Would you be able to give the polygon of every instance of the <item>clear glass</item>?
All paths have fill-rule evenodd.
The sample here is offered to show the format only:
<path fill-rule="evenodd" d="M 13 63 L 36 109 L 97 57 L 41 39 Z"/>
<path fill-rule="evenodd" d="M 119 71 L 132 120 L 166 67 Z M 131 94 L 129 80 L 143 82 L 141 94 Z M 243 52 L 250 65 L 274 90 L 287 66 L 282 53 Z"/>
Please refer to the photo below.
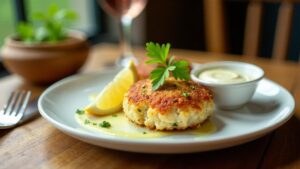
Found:
<path fill-rule="evenodd" d="M 125 66 L 128 64 L 129 60 L 133 59 L 136 63 L 138 62 L 136 58 L 132 52 L 131 45 L 131 34 L 132 20 L 142 12 L 146 5 L 147 1 L 148 0 L 98 0 L 102 8 L 110 15 L 111 15 L 118 20 L 120 29 L 120 39 L 121 55 L 118 59 L 117 61 L 117 65 Z"/>

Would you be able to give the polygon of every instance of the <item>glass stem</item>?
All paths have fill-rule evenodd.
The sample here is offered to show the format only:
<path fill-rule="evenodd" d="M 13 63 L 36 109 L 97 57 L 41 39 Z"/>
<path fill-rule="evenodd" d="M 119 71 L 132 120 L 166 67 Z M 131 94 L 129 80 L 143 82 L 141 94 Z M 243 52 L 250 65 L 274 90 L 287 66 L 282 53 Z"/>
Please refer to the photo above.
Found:
<path fill-rule="evenodd" d="M 127 17 L 122 17 L 120 21 L 120 44 L 122 52 L 122 55 L 120 59 L 125 59 L 129 57 L 133 57 L 133 56 L 131 48 L 131 33 L 132 19 Z"/>

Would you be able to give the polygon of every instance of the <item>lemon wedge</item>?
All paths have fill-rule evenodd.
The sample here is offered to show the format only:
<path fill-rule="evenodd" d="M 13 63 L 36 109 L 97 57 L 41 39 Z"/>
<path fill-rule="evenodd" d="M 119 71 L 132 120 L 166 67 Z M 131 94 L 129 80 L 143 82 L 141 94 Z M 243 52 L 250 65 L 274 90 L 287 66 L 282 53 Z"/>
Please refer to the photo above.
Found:
<path fill-rule="evenodd" d="M 130 61 L 129 65 L 121 70 L 112 81 L 106 86 L 103 89 L 97 96 L 96 99 L 85 108 L 85 111 L 91 114 L 98 115 L 104 115 L 118 112 L 122 109 L 122 105 L 123 99 L 125 94 L 134 83 L 138 80 L 138 76 L 136 68 L 133 61 Z"/>

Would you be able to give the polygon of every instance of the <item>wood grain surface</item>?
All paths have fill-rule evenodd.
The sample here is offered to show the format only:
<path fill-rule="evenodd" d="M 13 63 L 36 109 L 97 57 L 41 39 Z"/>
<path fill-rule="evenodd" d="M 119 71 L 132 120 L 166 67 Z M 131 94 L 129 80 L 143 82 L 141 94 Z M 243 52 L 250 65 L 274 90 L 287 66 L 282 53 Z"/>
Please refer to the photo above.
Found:
<path fill-rule="evenodd" d="M 290 62 L 275 62 L 264 59 L 251 59 L 240 56 L 209 53 L 205 53 L 197 51 L 177 50 L 172 50 L 172 53 L 178 57 L 186 59 L 194 62 L 203 63 L 220 60 L 234 60 L 243 61 L 256 64 L 265 70 L 266 77 L 280 84 L 292 92 L 296 100 L 296 104 L 295 115 L 285 124 L 281 127 L 263 137 L 251 142 L 237 146 L 220 150 L 199 153 L 185 154 L 175 154 L 171 155 L 165 154 L 149 154 L 133 153 L 118 151 L 95 146 L 77 140 L 61 132 L 55 128 L 40 116 L 33 118 L 26 122 L 12 129 L 0 130 L 0 168 L 6 168 L 10 169 L 19 168 L 68 168 L 72 169 L 79 168 L 127 168 L 146 169 L 159 168 L 163 169 L 168 168 L 232 168 L 238 168 L 248 169 L 257 168 L 300 168 L 300 114 L 300 110 L 297 104 L 300 98 L 300 90 L 298 86 L 300 83 L 299 68 L 298 64 Z M 106 44 L 101 44 L 94 47 L 87 62 L 80 72 L 86 72 L 99 71 L 112 65 L 119 52 L 117 46 Z M 36 86 L 26 83 L 19 77 L 12 75 L 0 79 L 0 108 L 4 103 L 11 92 L 17 89 L 27 89 L 33 92 L 33 99 L 37 98 L 47 86 Z M 143 57 L 145 52 L 142 48 L 137 48 L 134 53 L 139 57 Z"/>

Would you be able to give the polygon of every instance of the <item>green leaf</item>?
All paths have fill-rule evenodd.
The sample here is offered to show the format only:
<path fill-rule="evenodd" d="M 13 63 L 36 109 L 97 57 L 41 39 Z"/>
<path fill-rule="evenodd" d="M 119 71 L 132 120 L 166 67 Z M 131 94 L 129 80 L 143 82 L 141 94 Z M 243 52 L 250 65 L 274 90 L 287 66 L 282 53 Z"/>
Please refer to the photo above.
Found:
<path fill-rule="evenodd" d="M 172 71 L 173 75 L 176 79 L 187 80 L 191 79 L 190 78 L 189 65 L 187 61 L 178 61 L 176 62 L 172 65 L 176 67 L 175 70 Z"/>
<path fill-rule="evenodd" d="M 67 36 L 66 30 L 65 26 L 70 23 L 76 19 L 77 19 L 77 15 L 74 11 L 67 9 L 59 9 L 57 5 L 53 5 L 49 6 L 48 10 L 44 12 L 35 12 L 32 16 L 32 22 L 30 23 L 20 23 L 17 27 L 17 32 L 19 37 L 23 42 L 30 43 L 39 43 L 43 42 L 56 43 L 56 42 L 64 40 Z"/>
<path fill-rule="evenodd" d="M 34 37 L 34 29 L 32 25 L 24 22 L 22 22 L 18 24 L 17 29 L 17 33 L 19 37 L 22 41 L 32 41 Z"/>
<path fill-rule="evenodd" d="M 160 65 L 161 66 L 155 69 L 150 73 L 150 77 L 152 81 L 152 88 L 153 90 L 157 90 L 158 88 L 164 84 L 166 78 L 168 78 L 171 72 L 176 79 L 189 80 L 190 78 L 189 66 L 188 62 L 184 61 L 179 61 L 175 62 L 174 60 L 174 56 L 172 56 L 169 60 L 168 58 L 168 54 L 171 46 L 170 43 L 168 43 L 160 45 L 158 43 L 148 42 L 147 44 L 146 42 L 146 47 L 147 55 L 150 59 L 146 61 L 147 64 L 151 64 L 155 63 Z"/>
<path fill-rule="evenodd" d="M 146 55 L 151 58 L 155 59 L 155 61 L 154 63 L 157 63 L 166 64 L 166 62 L 169 51 L 171 45 L 169 43 L 160 45 L 157 43 L 149 42 L 147 43 L 146 44 L 146 51 L 147 51 Z M 154 62 L 152 61 L 149 62 L 152 63 Z M 149 63 L 145 62 L 148 64 L 150 64 Z"/>
<path fill-rule="evenodd" d="M 158 59 L 155 58 L 153 59 L 148 60 L 144 63 L 149 64 L 160 63 L 162 62 Z"/>
<path fill-rule="evenodd" d="M 70 10 L 66 9 L 64 9 L 57 11 L 57 12 L 56 14 L 55 12 L 54 19 L 60 22 L 72 21 L 76 20 L 78 16 L 77 15 L 76 13 Z"/>
<path fill-rule="evenodd" d="M 173 64 L 174 58 L 174 56 L 170 56 L 172 57 L 168 60 L 168 64 L 169 66 Z"/>
<path fill-rule="evenodd" d="M 152 42 L 148 42 L 147 44 L 146 42 L 146 51 L 147 51 L 146 55 L 152 58 L 156 58 L 161 60 L 160 57 L 160 47 L 158 43 L 156 43 L 156 44 Z"/>
<path fill-rule="evenodd" d="M 59 10 L 58 6 L 55 4 L 51 4 L 53 5 L 50 5 L 47 11 L 47 14 L 49 18 L 53 18 L 55 15 Z"/>
<path fill-rule="evenodd" d="M 86 112 L 83 110 L 77 109 L 76 112 L 76 114 L 82 115 Z"/>
<path fill-rule="evenodd" d="M 170 43 L 166 43 L 168 44 L 162 44 L 161 50 L 162 54 L 161 52 L 161 57 L 165 64 L 166 62 L 169 51 L 170 47 L 171 47 Z"/>
<path fill-rule="evenodd" d="M 182 95 L 187 98 L 191 95 L 187 92 L 183 92 Z"/>
<path fill-rule="evenodd" d="M 155 69 L 150 73 L 150 77 L 152 81 L 152 90 L 156 90 L 161 86 L 163 85 L 166 78 L 169 77 L 169 70 L 165 67 L 159 67 Z"/>
<path fill-rule="evenodd" d="M 49 38 L 49 29 L 48 31 L 47 27 L 43 26 L 41 27 L 39 27 L 36 31 L 35 36 L 35 40 L 39 41 L 40 42 L 46 41 L 47 39 L 48 36 Z"/>
<path fill-rule="evenodd" d="M 169 66 L 168 69 L 170 71 L 172 71 L 176 69 L 176 66 Z"/>
<path fill-rule="evenodd" d="M 102 121 L 104 122 L 99 123 L 99 127 L 106 128 L 110 128 L 111 126 L 112 125 L 108 122 L 106 121 Z"/>
<path fill-rule="evenodd" d="M 38 21 L 43 21 L 47 20 L 47 17 L 45 16 L 46 15 L 41 12 L 36 12 L 32 15 L 32 19 Z"/>

